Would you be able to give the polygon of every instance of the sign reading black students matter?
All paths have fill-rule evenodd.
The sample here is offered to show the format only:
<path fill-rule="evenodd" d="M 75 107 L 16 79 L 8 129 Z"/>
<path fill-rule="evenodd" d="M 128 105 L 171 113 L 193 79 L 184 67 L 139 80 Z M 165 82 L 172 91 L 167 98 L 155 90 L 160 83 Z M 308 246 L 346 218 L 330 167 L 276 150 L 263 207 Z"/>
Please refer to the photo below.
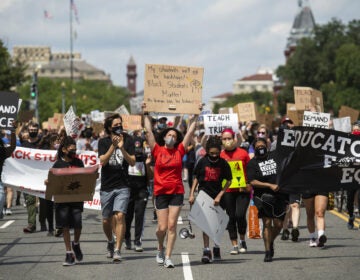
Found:
<path fill-rule="evenodd" d="M 151 112 L 168 113 L 197 114 L 199 113 L 199 106 L 202 102 L 203 74 L 204 69 L 200 67 L 191 67 L 167 65 L 145 64 L 144 96 L 145 111 Z"/>
<path fill-rule="evenodd" d="M 288 129 L 280 130 L 277 138 L 276 157 L 276 161 L 279 168 L 278 173 L 278 184 L 281 190 L 286 192 L 305 193 L 327 192 L 336 191 L 342 188 L 347 189 L 360 187 L 360 140 L 358 136 L 333 130 L 320 128 L 302 127 L 296 127 L 293 129 Z"/>
<path fill-rule="evenodd" d="M 0 92 L 0 129 L 8 129 L 13 127 L 12 125 L 12 121 L 16 119 L 18 112 L 19 98 L 18 93 L 12 92 Z"/>

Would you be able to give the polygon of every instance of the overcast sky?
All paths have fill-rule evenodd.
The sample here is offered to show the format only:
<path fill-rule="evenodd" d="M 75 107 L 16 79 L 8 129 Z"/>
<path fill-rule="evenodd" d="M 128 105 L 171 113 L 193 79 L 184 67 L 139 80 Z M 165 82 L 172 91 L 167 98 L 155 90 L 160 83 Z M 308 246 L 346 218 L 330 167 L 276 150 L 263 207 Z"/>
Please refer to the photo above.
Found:
<path fill-rule="evenodd" d="M 74 20 L 77 38 L 74 44 L 74 52 L 80 52 L 84 60 L 110 74 L 114 84 L 126 86 L 126 66 L 132 54 L 136 63 L 138 75 L 137 84 L 137 91 L 144 89 L 144 64 L 165 64 L 204 67 L 203 101 L 207 101 L 213 96 L 232 91 L 232 83 L 242 77 L 255 74 L 260 67 L 269 67 L 274 69 L 285 62 L 284 50 L 289 33 L 298 9 L 298 0 L 74 0 L 78 11 L 79 24 Z M 69 19 L 69 0 L 0 0 L 0 36 L 11 53 L 13 46 L 23 45 L 42 46 L 51 46 L 52 52 L 70 52 Z M 317 24 L 325 24 L 335 17 L 347 24 L 351 19 L 360 19 L 360 0 L 309 0 L 310 5 Z M 44 19 L 44 10 L 48 11 L 54 18 Z"/>

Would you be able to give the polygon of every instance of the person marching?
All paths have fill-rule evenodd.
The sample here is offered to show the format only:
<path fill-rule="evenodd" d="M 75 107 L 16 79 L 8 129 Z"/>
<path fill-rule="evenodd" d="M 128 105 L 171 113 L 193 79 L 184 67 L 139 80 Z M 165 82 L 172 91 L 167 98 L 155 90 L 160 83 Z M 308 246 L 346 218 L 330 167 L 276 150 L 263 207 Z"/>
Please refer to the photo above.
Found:
<path fill-rule="evenodd" d="M 194 193 L 197 186 L 199 191 L 203 191 L 214 199 L 214 205 L 216 206 L 220 205 L 224 209 L 224 204 L 222 197 L 230 185 L 232 180 L 232 175 L 230 167 L 226 160 L 220 157 L 221 147 L 222 141 L 216 136 L 210 136 L 206 144 L 206 156 L 200 159 L 194 170 L 194 178 L 189 197 L 189 202 L 191 206 L 195 200 Z M 202 263 L 208 263 L 212 262 L 212 254 L 209 245 L 209 236 L 203 231 L 203 240 L 204 244 L 203 255 L 201 259 Z M 216 251 L 218 247 L 216 243 L 212 251 Z M 227 180 L 223 188 L 222 185 L 223 180 Z"/>
<path fill-rule="evenodd" d="M 149 118 L 145 114 L 144 119 L 144 125 L 147 132 L 147 139 L 153 155 L 155 163 L 154 170 L 154 187 L 155 205 L 158 221 L 156 233 L 158 244 L 158 252 L 156 258 L 157 263 L 167 268 L 174 268 L 174 265 L 170 258 L 173 250 L 177 235 L 176 230 L 177 222 L 183 203 L 185 190 L 182 179 L 182 159 L 185 153 L 185 150 L 194 134 L 196 122 L 191 123 L 184 137 L 176 128 L 171 127 L 164 129 L 161 133 L 157 143 L 154 135 L 152 131 L 152 126 Z M 166 253 L 165 251 L 164 242 L 167 234 L 167 240 Z"/>
<path fill-rule="evenodd" d="M 66 251 L 66 257 L 63 266 L 71 266 L 75 264 L 75 257 L 78 262 L 83 261 L 83 254 L 80 247 L 80 239 L 82 228 L 82 222 L 83 202 L 67 202 L 65 203 L 55 203 L 56 224 L 62 229 L 64 242 Z M 70 136 L 66 136 L 60 144 L 57 154 L 57 161 L 54 163 L 53 168 L 81 168 L 85 166 L 82 161 L 76 157 L 76 141 Z M 70 228 L 74 228 L 74 238 L 71 243 Z M 47 186 L 47 179 L 45 183 Z"/>
<path fill-rule="evenodd" d="M 287 195 L 279 192 L 279 188 L 276 182 L 277 166 L 272 153 L 268 153 L 267 144 L 266 139 L 258 138 L 254 141 L 255 157 L 251 159 L 247 166 L 247 174 L 248 182 L 254 187 L 254 202 L 258 210 L 258 217 L 262 219 L 264 228 L 263 229 L 263 237 L 265 248 L 265 255 L 264 262 L 271 262 L 274 255 L 274 241 L 282 229 L 284 217 L 286 213 L 287 199 Z"/>
<path fill-rule="evenodd" d="M 247 250 L 247 245 L 245 240 L 245 236 L 247 227 L 247 222 L 246 215 L 250 200 L 251 185 L 246 183 L 246 166 L 250 159 L 247 151 L 237 146 L 237 142 L 235 139 L 235 133 L 231 128 L 227 128 L 222 131 L 221 137 L 224 148 L 221 153 L 220 156 L 228 162 L 232 170 L 234 179 L 224 195 L 224 200 L 226 208 L 226 211 L 229 217 L 229 222 L 227 227 L 233 248 L 230 252 L 230 254 L 235 255 L 241 253 L 245 253 Z M 237 241 L 238 236 L 238 232 L 240 236 L 240 242 Z M 220 252 L 217 252 L 219 256 L 216 256 L 220 259 Z"/>

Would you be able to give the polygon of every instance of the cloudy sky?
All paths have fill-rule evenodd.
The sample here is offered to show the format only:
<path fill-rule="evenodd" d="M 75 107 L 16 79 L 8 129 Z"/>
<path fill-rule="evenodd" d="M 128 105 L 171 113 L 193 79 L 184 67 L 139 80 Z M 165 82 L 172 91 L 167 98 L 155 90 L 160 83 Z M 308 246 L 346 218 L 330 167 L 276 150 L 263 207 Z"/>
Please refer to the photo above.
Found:
<path fill-rule="evenodd" d="M 255 73 L 260 67 L 269 67 L 274 69 L 285 62 L 283 51 L 295 16 L 298 11 L 298 0 L 83 0 L 74 0 L 78 11 L 79 24 L 74 21 L 77 37 L 74 43 L 74 52 L 80 52 L 86 61 L 110 74 L 115 85 L 126 85 L 126 66 L 132 54 L 137 65 L 137 89 L 142 90 L 144 86 L 144 64 L 165 64 L 204 67 L 203 101 L 207 101 L 213 96 L 232 91 L 232 85 L 235 80 Z M 0 36 L 11 53 L 13 46 L 23 45 L 50 46 L 53 52 L 70 52 L 69 19 L 69 0 L 0 0 Z M 353 19 L 360 19 L 360 0 L 309 0 L 310 5 L 317 24 L 325 24 L 335 17 L 346 23 Z M 52 15 L 51 19 L 44 19 L 44 9 Z"/>

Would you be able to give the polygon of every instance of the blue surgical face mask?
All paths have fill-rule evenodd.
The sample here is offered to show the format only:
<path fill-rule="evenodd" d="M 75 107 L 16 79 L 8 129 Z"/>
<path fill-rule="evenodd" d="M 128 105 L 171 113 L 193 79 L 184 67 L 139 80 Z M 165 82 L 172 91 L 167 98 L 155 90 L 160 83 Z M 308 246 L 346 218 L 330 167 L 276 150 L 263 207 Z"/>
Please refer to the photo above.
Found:
<path fill-rule="evenodd" d="M 174 137 L 170 136 L 167 137 L 163 140 L 165 140 L 165 144 L 168 146 L 172 146 L 175 144 L 175 140 Z"/>
<path fill-rule="evenodd" d="M 165 129 L 166 128 L 166 124 L 164 123 L 160 123 L 157 125 L 158 129 Z"/>

